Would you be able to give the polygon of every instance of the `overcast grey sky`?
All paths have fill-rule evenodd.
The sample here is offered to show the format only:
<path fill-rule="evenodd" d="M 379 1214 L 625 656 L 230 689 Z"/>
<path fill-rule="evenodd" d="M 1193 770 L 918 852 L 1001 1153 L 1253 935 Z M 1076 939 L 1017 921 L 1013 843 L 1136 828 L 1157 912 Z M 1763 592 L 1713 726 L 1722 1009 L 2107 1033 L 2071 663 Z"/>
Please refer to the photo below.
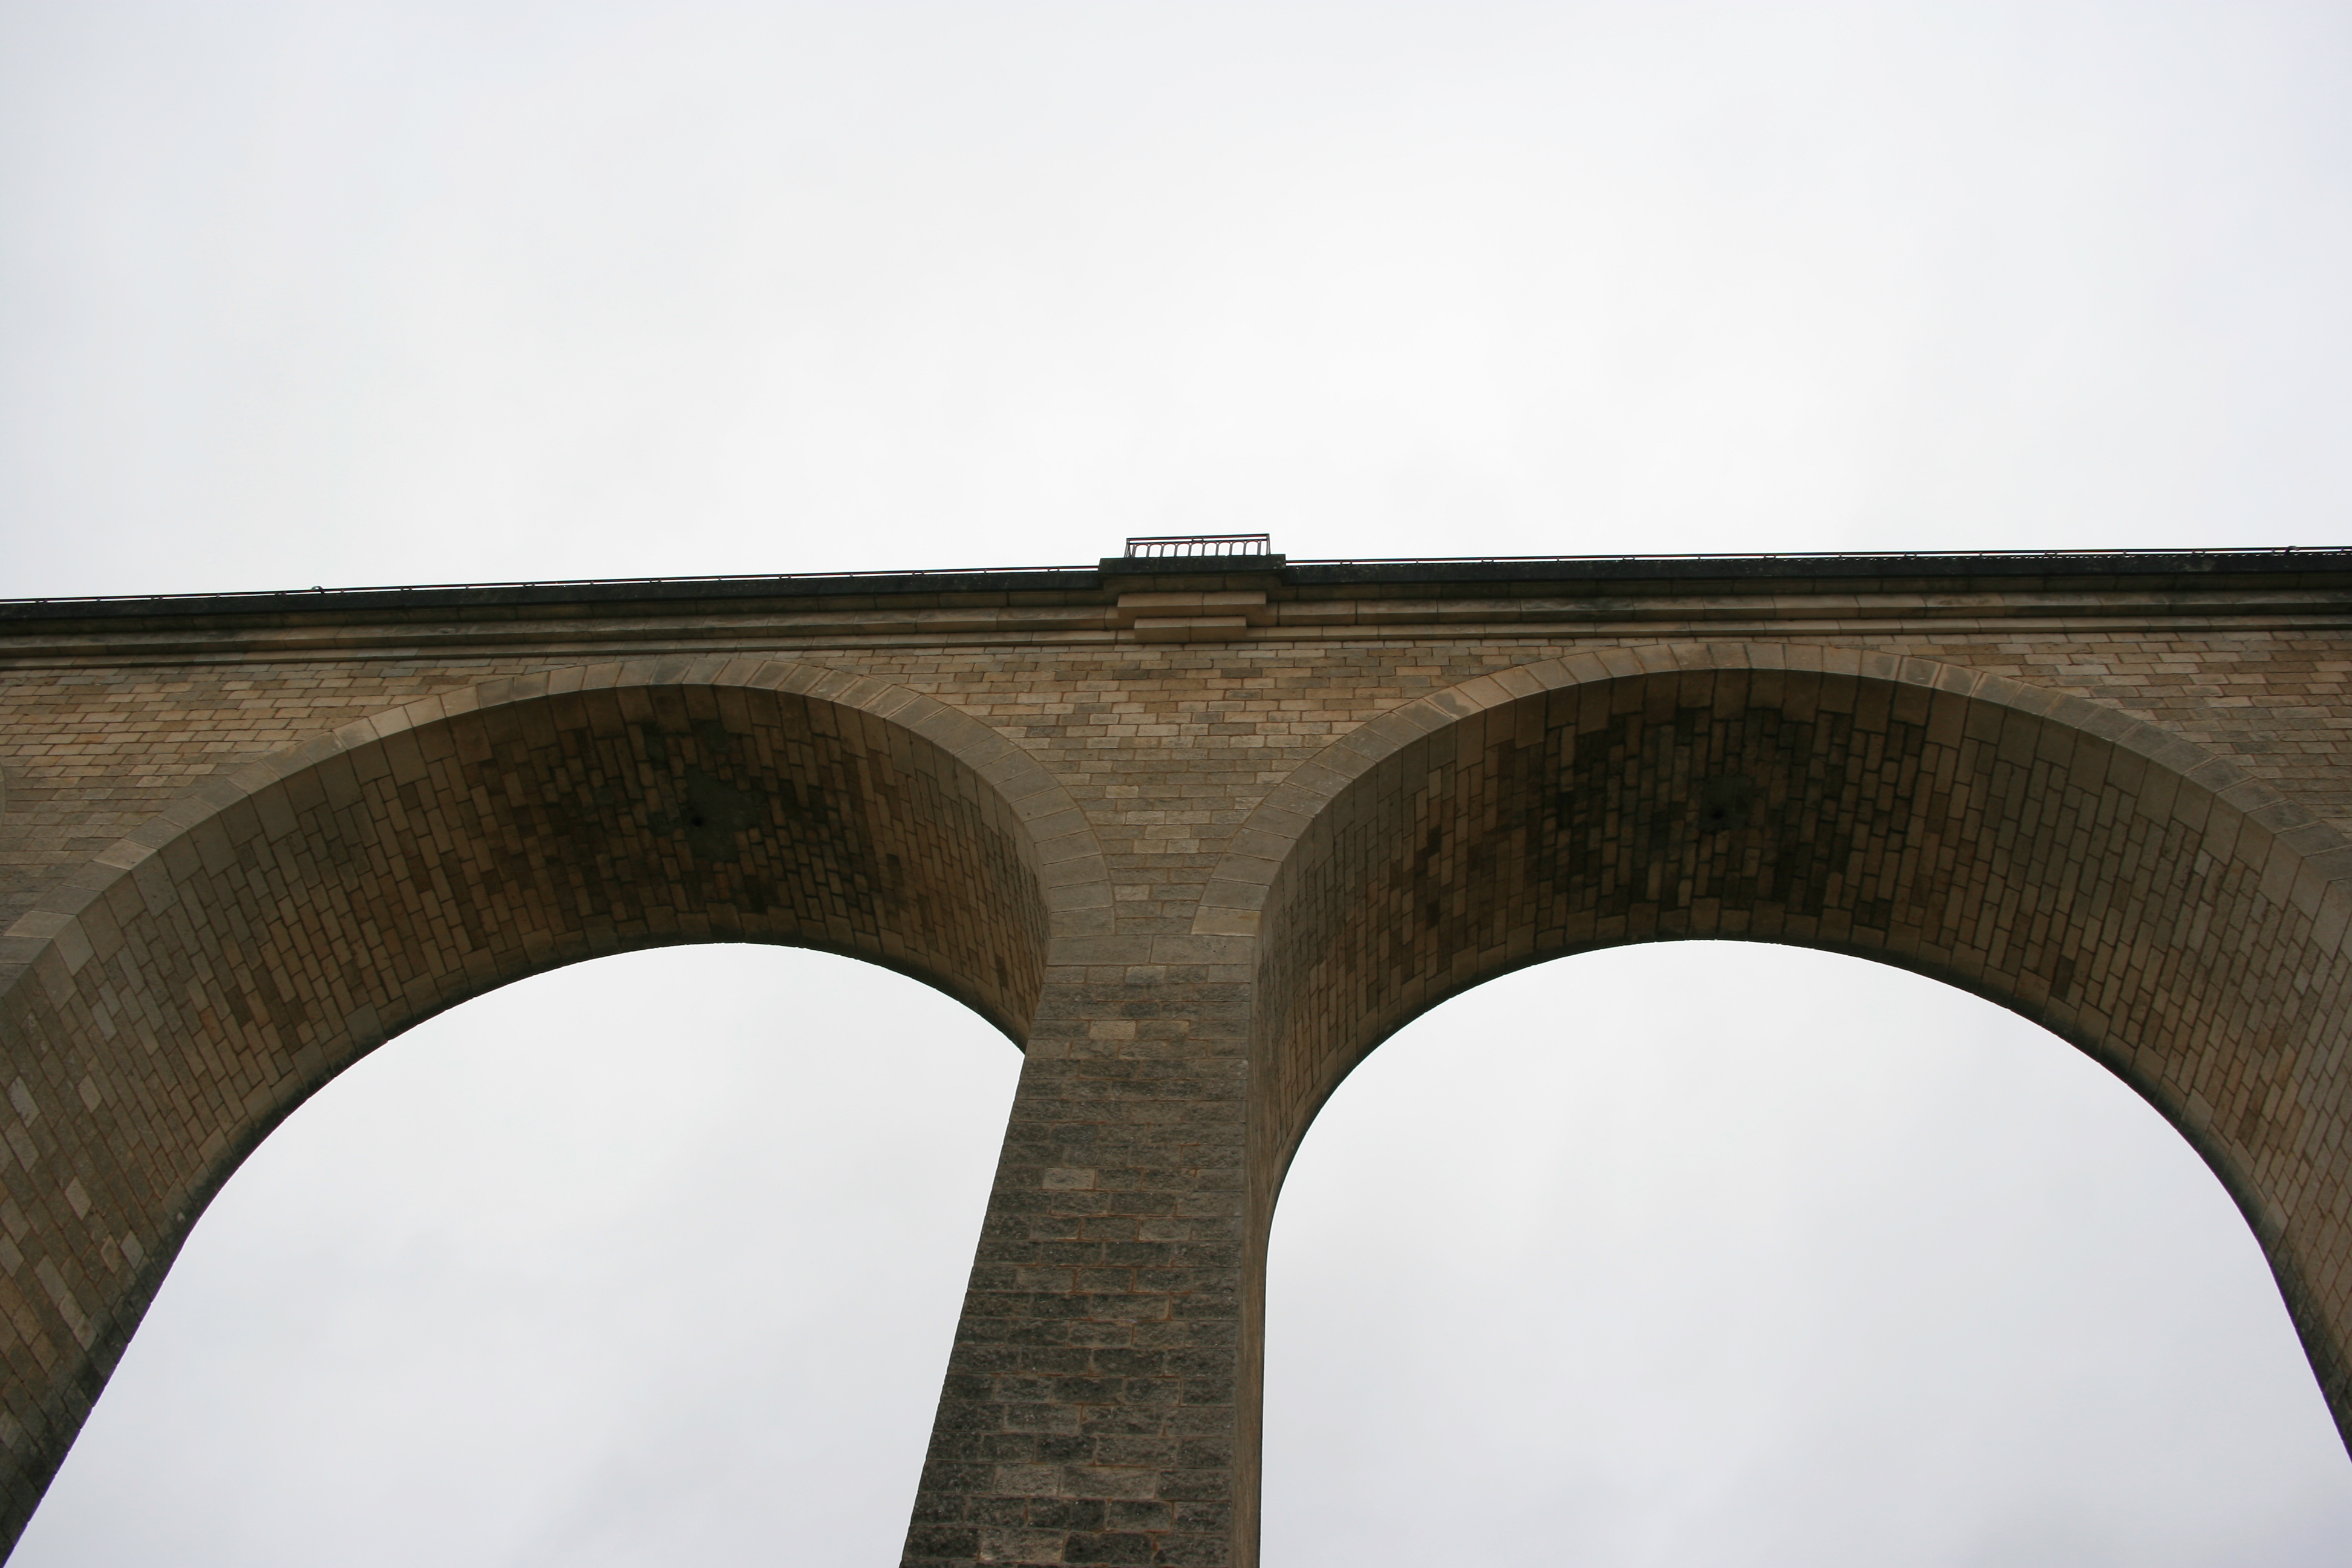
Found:
<path fill-rule="evenodd" d="M 1087 560 L 1129 532 L 1267 527 L 1298 555 L 2330 542 L 2345 489 L 2352 216 L 2345 199 L 2352 17 L 2340 4 L 978 4 L 794 5 L 14 3 L 1 6 L 3 482 L 16 587 L 37 593 Z"/>
<path fill-rule="evenodd" d="M 1267 528 L 1294 556 L 2339 543 L 2352 482 L 2352 8 L 2341 4 L 0 4 L 0 594 L 40 595 L 1085 562 L 1135 532 Z M 2352 1529 L 2352 1479 L 2249 1237 L 2193 1154 L 2126 1090 L 2047 1036 L 1925 981 L 1788 950 L 1705 945 L 1600 954 L 1529 972 L 1448 1005 L 1378 1052 L 1308 1140 L 1277 1225 L 1268 1374 L 1267 1568 L 1496 1561 L 1634 1565 L 2337 1564 Z M 274 1136 L 206 1218 L 15 1561 L 28 1564 L 856 1563 L 895 1552 L 1016 1058 L 984 1024 L 900 978 L 814 955 L 721 948 L 601 962 L 470 1003 L 356 1068 Z M 871 1153 L 882 1105 L 920 1130 L 921 1162 Z M 1402 1188 L 1415 1223 L 1370 1228 Z"/>

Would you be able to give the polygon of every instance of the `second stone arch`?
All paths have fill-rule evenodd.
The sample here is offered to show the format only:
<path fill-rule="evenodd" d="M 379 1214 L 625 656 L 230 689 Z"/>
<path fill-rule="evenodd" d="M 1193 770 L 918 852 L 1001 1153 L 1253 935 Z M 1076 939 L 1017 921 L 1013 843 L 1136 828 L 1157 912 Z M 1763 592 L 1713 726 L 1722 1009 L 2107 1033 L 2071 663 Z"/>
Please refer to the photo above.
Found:
<path fill-rule="evenodd" d="M 1274 789 L 1237 833 L 1196 915 L 1196 932 L 1252 940 L 1242 1425 L 1254 1428 L 1266 1242 L 1282 1175 L 1323 1101 L 1362 1058 L 1411 1018 L 1489 977 L 1555 957 L 1631 942 L 1725 937 L 1812 946 L 1878 960 L 1961 986 L 2035 1020 L 2116 1071 L 2189 1139 L 2231 1191 L 2260 1238 L 2341 1429 L 2352 1434 L 2352 1294 L 2344 1283 L 2352 1201 L 2323 1154 L 2352 1121 L 2342 1075 L 2352 969 L 2342 950 L 2352 916 L 2338 833 L 2225 760 L 2118 709 L 1928 659 L 1787 644 L 1689 645 L 1602 650 L 1501 670 L 1396 709 L 1341 738 Z M 1244 1440 L 1242 1511 L 1255 1504 L 1254 1442 Z"/>

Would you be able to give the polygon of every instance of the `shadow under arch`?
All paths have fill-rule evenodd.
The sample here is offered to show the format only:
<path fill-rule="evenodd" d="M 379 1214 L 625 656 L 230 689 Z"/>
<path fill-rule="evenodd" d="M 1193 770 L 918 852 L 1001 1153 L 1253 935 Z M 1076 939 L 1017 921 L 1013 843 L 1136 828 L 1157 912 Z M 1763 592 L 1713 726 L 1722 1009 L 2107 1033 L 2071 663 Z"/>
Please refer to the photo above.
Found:
<path fill-rule="evenodd" d="M 2343 1080 L 2352 855 L 2336 831 L 2225 761 L 2115 709 L 1955 666 L 1846 649 L 1738 643 L 1613 649 L 1505 670 L 1410 703 L 1342 737 L 1275 789 L 1239 832 L 1202 903 L 1196 931 L 1257 936 L 1250 1153 L 1251 1331 L 1263 1322 L 1264 1249 L 1283 1172 L 1324 1099 L 1380 1041 L 1422 1012 L 1487 978 L 1547 959 L 1626 942 L 1711 936 L 1801 944 L 1874 959 L 1957 984 L 2039 1022 L 2119 1074 L 2186 1136 L 2227 1186 L 2261 1241 L 2340 1431 L 2352 1442 L 2352 1129 Z"/>
<path fill-rule="evenodd" d="M 968 1004 L 1019 1044 L 1027 1037 L 1053 942 L 1107 925 L 1110 892 L 1092 833 L 1051 774 L 987 726 L 903 687 L 782 660 L 671 658 L 587 666 L 499 680 L 406 704 L 206 784 L 107 851 L 11 929 L 0 974 L 0 1033 L 13 1110 L 1 1220 L 0 1347 L 11 1381 L 0 1415 L 0 1542 L 14 1542 L 202 1207 L 271 1128 L 342 1068 L 404 1028 L 508 982 L 600 955 L 706 940 L 820 947 L 904 972 Z"/>

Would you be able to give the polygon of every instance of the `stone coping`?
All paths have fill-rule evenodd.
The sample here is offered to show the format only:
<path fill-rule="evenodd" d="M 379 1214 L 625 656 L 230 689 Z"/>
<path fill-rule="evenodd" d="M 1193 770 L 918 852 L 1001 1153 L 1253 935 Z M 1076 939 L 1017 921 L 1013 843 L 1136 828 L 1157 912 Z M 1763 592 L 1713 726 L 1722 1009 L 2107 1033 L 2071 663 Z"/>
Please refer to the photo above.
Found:
<path fill-rule="evenodd" d="M 863 574 L 754 575 L 289 590 L 200 595 L 0 600 L 0 625 L 183 619 L 307 621 L 457 612 L 523 616 L 583 606 L 642 606 L 719 611 L 757 603 L 852 597 L 1033 604 L 1097 599 L 1129 578 L 1213 587 L 1234 581 L 1282 589 L 1542 584 L 1570 592 L 1583 585 L 1636 592 L 1643 584 L 1685 590 L 1699 584 L 1801 592 L 1807 584 L 1836 583 L 1849 593 L 1866 582 L 1892 591 L 1917 584 L 1949 593 L 1977 583 L 1990 588 L 2092 592 L 2118 587 L 2195 590 L 2224 578 L 2242 588 L 2260 579 L 2285 585 L 2352 584 L 2352 549 L 2300 548 L 2197 551 L 1513 557 L 1293 561 L 1283 556 L 1106 559 L 1094 565 Z"/>

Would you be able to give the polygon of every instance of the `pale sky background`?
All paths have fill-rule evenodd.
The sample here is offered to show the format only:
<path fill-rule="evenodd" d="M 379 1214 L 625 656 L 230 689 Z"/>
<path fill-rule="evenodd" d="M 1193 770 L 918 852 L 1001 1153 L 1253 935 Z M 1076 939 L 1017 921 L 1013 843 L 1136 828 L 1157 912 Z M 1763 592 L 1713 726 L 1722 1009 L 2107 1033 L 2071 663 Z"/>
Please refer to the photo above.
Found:
<path fill-rule="evenodd" d="M 2352 460 L 2352 6 L 2345 4 L 1360 5 L 471 5 L 0 0 L 0 595 L 65 595 L 338 584 L 1084 563 L 1136 532 L 1268 529 L 1293 556 L 2342 544 Z M 1523 973 L 1445 1005 L 1375 1054 L 1309 1138 L 1278 1219 L 1269 1337 L 1266 1568 L 1504 1563 L 1729 1568 L 2335 1568 L 2352 1539 L 2352 1478 L 2249 1235 L 2187 1145 L 2084 1058 L 2011 1016 L 1914 977 L 1790 950 L 1706 944 L 1601 953 Z M 895 1554 L 1017 1057 L 980 1020 L 899 977 L 809 953 L 718 948 L 609 960 L 508 989 L 417 1029 L 346 1076 L 269 1141 L 205 1218 L 15 1561 L 17 1565 L 875 1563 Z"/>

